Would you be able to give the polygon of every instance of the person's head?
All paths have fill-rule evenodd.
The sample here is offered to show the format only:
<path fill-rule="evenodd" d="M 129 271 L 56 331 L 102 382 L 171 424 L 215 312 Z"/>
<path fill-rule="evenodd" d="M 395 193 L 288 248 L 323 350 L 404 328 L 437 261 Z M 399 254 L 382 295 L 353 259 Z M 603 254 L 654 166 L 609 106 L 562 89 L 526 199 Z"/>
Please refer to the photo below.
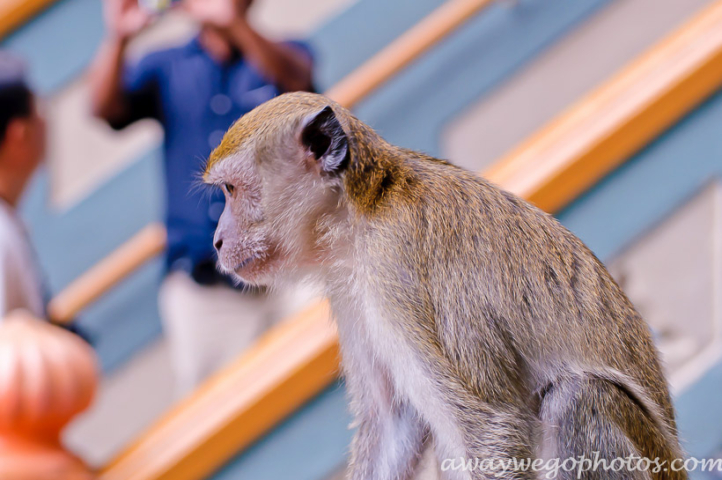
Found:
<path fill-rule="evenodd" d="M 236 47 L 227 30 L 236 20 L 245 20 L 254 0 L 224 0 L 228 3 L 212 2 L 205 0 L 182 0 L 180 4 L 188 15 L 201 26 L 201 44 L 213 57 L 222 62 L 231 58 Z"/>
<path fill-rule="evenodd" d="M 29 177 L 43 158 L 45 151 L 45 123 L 37 108 L 35 97 L 27 82 L 23 63 L 15 57 L 4 52 L 0 52 L 0 170 L 17 178 L 25 178 Z"/>
<path fill-rule="evenodd" d="M 216 22 L 220 19 L 215 18 L 221 12 L 225 12 L 228 14 L 222 16 L 222 23 L 229 20 L 234 17 L 247 18 L 249 11 L 255 0 L 227 0 L 228 3 L 221 5 L 217 3 L 216 4 L 204 3 L 208 0 L 181 0 L 176 4 L 185 7 L 186 12 L 194 19 L 202 25 L 209 27 L 214 27 Z"/>

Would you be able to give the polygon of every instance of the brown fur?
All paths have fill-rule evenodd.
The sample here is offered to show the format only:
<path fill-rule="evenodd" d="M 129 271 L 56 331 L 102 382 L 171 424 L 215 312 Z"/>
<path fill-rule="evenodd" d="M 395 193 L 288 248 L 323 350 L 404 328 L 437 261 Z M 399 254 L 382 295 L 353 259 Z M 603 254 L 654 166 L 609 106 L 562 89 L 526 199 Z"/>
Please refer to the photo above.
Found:
<path fill-rule="evenodd" d="M 337 318 L 348 385 L 359 427 L 352 451 L 352 479 L 408 478 L 427 433 L 434 439 L 440 460 L 459 454 L 468 457 L 573 457 L 598 451 L 601 458 L 634 455 L 670 461 L 680 455 L 672 404 L 648 327 L 603 266 L 582 242 L 551 216 L 472 173 L 425 155 L 390 145 L 342 107 L 319 95 L 299 93 L 284 95 L 257 108 L 236 122 L 209 160 L 205 179 L 217 184 L 247 168 L 259 170 L 253 181 L 264 188 L 255 207 L 264 213 L 258 229 L 266 228 L 283 259 L 269 278 L 254 270 L 235 270 L 246 281 L 267 281 L 302 264 L 322 278 Z M 320 124 L 331 133 L 334 120 L 340 124 L 335 145 L 345 146 L 346 160 L 330 162 L 327 171 L 317 165 L 326 157 L 313 155 L 326 145 L 306 145 L 303 134 L 319 111 L 330 104 L 334 118 Z M 584 479 L 685 479 L 685 472 L 634 473 L 586 472 Z M 236 224 L 248 209 L 230 206 L 227 221 Z M 510 471 L 500 478 L 535 478 L 530 472 Z M 480 472 L 451 473 L 452 478 L 484 478 Z M 229 240 L 242 236 L 237 227 L 227 227 Z M 223 262 L 225 252 L 220 248 L 221 263 L 230 271 L 233 261 Z M 561 472 L 557 478 L 574 478 L 576 473 Z"/>

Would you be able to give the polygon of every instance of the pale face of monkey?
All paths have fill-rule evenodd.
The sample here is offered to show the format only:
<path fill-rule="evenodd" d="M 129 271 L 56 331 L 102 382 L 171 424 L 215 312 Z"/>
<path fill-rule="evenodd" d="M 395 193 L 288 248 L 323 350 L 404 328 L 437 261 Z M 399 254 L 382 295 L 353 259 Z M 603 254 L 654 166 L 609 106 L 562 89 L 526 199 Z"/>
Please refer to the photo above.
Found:
<path fill-rule="evenodd" d="M 271 241 L 263 209 L 263 196 L 261 179 L 254 162 L 239 156 L 235 162 L 230 161 L 219 167 L 216 172 L 218 184 L 223 191 L 226 201 L 224 210 L 219 220 L 214 240 L 219 259 L 219 266 L 225 273 L 234 273 L 246 281 L 252 280 L 272 259 Z"/>
<path fill-rule="evenodd" d="M 315 153 L 304 143 L 303 136 L 309 124 L 317 115 L 312 115 L 286 130 L 267 137 L 254 136 L 244 145 L 216 162 L 205 175 L 205 182 L 219 186 L 225 192 L 226 204 L 215 234 L 214 243 L 218 253 L 220 270 L 234 274 L 242 281 L 252 284 L 272 284 L 281 276 L 287 277 L 319 263 L 320 237 L 324 237 L 323 219 L 330 214 L 338 204 L 338 179 L 325 173 Z M 331 140 L 322 140 L 328 150 Z M 234 135 L 232 130 L 226 135 Z"/>

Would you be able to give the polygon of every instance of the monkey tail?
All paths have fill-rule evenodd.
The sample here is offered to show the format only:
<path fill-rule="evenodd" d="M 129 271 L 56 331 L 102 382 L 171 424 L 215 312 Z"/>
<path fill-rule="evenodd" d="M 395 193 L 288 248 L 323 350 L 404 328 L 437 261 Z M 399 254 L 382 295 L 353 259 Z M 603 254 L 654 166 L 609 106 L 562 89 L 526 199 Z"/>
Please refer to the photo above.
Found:
<path fill-rule="evenodd" d="M 632 378 L 620 371 L 613 368 L 608 367 L 603 369 L 591 368 L 587 368 L 583 369 L 582 374 L 586 376 L 591 377 L 610 383 L 623 392 L 633 401 L 638 405 L 645 415 L 656 427 L 665 440 L 670 450 L 680 459 L 682 454 L 677 436 L 661 407 L 654 401 L 650 397 L 644 389 Z"/>

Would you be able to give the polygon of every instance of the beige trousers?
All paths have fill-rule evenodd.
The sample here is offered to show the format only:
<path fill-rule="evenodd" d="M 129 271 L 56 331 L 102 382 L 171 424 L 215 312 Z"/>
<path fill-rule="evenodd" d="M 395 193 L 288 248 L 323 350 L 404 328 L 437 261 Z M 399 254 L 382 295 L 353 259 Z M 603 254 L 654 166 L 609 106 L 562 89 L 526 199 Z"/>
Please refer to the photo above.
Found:
<path fill-rule="evenodd" d="M 184 272 L 177 271 L 169 274 L 162 283 L 159 294 L 159 308 L 175 374 L 178 394 L 183 395 L 195 389 L 206 377 L 238 356 L 270 327 L 305 304 L 311 296 L 307 292 L 288 294 L 257 294 L 241 292 L 225 285 L 203 286 L 198 284 Z"/>

